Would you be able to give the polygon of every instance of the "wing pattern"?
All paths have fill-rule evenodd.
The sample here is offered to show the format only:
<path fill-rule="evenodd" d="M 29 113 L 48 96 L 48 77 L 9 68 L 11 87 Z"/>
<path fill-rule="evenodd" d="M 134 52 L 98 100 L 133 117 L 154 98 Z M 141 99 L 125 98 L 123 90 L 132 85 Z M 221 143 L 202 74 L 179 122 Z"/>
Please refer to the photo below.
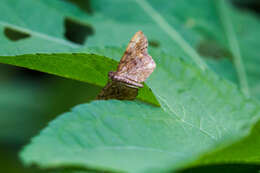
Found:
<path fill-rule="evenodd" d="M 122 58 L 121 59 L 116 72 L 110 72 L 109 75 L 110 79 L 127 83 L 134 86 L 139 87 L 144 87 L 141 83 L 145 81 L 150 75 L 153 71 L 155 69 L 156 65 L 151 56 L 149 55 L 147 50 L 148 44 L 147 38 L 145 36 L 142 31 L 138 31 L 133 37 L 128 45 L 126 50 Z"/>

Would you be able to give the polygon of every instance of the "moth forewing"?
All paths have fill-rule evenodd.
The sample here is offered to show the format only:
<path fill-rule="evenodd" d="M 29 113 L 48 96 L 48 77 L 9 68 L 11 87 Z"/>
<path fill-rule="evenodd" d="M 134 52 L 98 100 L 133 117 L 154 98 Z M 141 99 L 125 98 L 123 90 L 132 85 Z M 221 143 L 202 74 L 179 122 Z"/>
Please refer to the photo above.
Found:
<path fill-rule="evenodd" d="M 110 74 L 111 79 L 117 80 L 131 84 L 135 84 L 139 87 L 143 86 L 142 85 L 141 83 L 145 81 L 150 75 L 153 71 L 156 66 L 155 63 L 150 55 L 149 55 L 147 50 L 148 44 L 147 38 L 145 36 L 142 31 L 138 31 L 133 37 L 128 45 L 128 46 L 122 58 L 121 59 L 116 72 L 111 75 Z"/>
<path fill-rule="evenodd" d="M 156 64 L 152 58 L 148 53 L 147 46 L 148 48 L 148 41 L 142 31 L 138 31 L 132 38 L 129 43 L 120 61 L 116 72 L 109 72 L 108 76 L 110 80 L 98 96 L 97 99 L 123 99 L 130 100 L 135 99 L 138 93 L 138 88 L 144 87 L 142 83 L 147 79 L 154 70 L 156 68 Z"/>

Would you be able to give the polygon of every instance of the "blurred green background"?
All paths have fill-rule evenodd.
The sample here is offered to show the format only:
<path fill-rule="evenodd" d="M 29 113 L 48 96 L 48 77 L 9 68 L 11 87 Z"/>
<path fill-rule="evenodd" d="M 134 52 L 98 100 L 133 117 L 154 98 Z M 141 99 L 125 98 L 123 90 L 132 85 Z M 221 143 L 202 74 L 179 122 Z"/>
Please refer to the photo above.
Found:
<path fill-rule="evenodd" d="M 0 125 L 1 129 L 0 134 L 0 153 L 1 172 L 6 173 L 41 172 L 34 168 L 24 168 L 19 160 L 18 153 L 24 145 L 44 127 L 46 126 L 48 122 L 63 112 L 68 111 L 75 105 L 87 102 L 93 100 L 99 92 L 101 88 L 87 84 L 50 75 L 21 68 L 0 64 Z M 64 24 L 66 31 L 64 34 L 68 40 L 81 45 L 87 38 L 87 36 L 94 33 L 93 29 L 84 27 L 66 20 Z M 233 0 L 233 3 L 239 8 L 243 8 L 248 9 L 260 15 L 260 0 Z M 235 172 L 256 172 L 259 170 L 259 166 L 249 165 L 233 166 L 231 164 L 227 170 L 231 169 Z M 199 168 L 183 171 L 186 172 L 216 172 L 225 172 L 226 166 L 218 166 L 203 168 Z M 67 0 L 76 5 L 83 10 L 89 13 L 93 12 L 91 8 L 91 0 Z M 26 35 L 19 35 L 11 30 L 7 30 L 5 34 L 12 40 L 15 41 L 22 37 L 26 37 Z"/>

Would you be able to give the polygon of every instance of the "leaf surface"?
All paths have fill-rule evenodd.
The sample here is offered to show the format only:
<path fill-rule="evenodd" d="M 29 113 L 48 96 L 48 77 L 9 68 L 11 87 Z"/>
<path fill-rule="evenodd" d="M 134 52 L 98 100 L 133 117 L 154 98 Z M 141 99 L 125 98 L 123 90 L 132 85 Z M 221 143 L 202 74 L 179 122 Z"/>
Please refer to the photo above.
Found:
<path fill-rule="evenodd" d="M 260 116 L 260 105 L 253 100 L 247 99 L 238 91 L 234 85 L 218 77 L 213 73 L 209 71 L 203 72 L 196 67 L 173 57 L 162 54 L 155 59 L 158 65 L 157 69 L 151 76 L 147 82 L 154 92 L 162 107 L 155 107 L 138 102 L 118 101 L 113 100 L 109 101 L 97 101 L 76 107 L 72 111 L 61 116 L 50 124 L 41 134 L 33 139 L 32 143 L 25 148 L 21 155 L 22 158 L 26 164 L 36 163 L 42 167 L 59 167 L 72 165 L 91 169 L 131 172 L 162 172 L 181 168 L 197 158 L 217 148 L 221 148 L 237 141 L 250 133 L 251 126 L 254 125 Z"/>
<path fill-rule="evenodd" d="M 253 97 L 259 98 L 259 81 L 260 83 L 258 63 L 259 65 L 259 51 L 257 48 L 260 43 L 259 39 L 260 33 L 260 23 L 258 18 L 249 12 L 245 13 L 236 9 L 229 4 L 223 2 L 219 5 L 220 1 L 216 1 L 200 0 L 187 3 L 176 0 L 177 6 L 173 4 L 169 4 L 167 9 L 166 4 L 162 2 L 160 6 L 158 2 L 151 0 L 154 2 L 154 6 L 161 12 L 166 15 L 167 14 L 176 17 L 178 20 L 184 22 L 181 24 L 200 35 L 201 40 L 194 45 L 198 50 L 201 44 L 208 43 L 208 47 L 204 47 L 204 49 L 210 49 L 210 42 L 216 42 L 217 44 L 214 48 L 224 47 L 224 49 L 219 50 L 219 57 L 216 57 L 211 51 L 211 58 L 215 59 L 216 63 L 222 63 L 221 58 L 225 58 L 231 60 L 236 64 L 236 57 L 241 57 L 237 59 L 242 59 L 241 65 L 234 65 L 229 67 L 232 68 L 237 72 L 234 77 L 239 79 L 244 75 L 239 75 L 241 66 L 245 68 L 243 73 L 245 73 L 242 81 L 247 80 L 250 91 Z M 229 43 L 227 35 L 232 35 L 234 36 Z M 221 10 L 219 6 L 224 6 L 225 15 Z M 230 19 L 225 22 L 224 19 L 227 14 Z M 224 26 L 224 24 L 229 22 L 229 27 Z M 182 13 L 183 9 L 186 9 L 187 13 Z M 233 34 L 229 33 L 233 31 Z M 210 56 L 206 57 L 210 59 Z"/>
<path fill-rule="evenodd" d="M 4 56 L 0 57 L 0 63 L 3 63 L 27 68 L 60 76 L 67 78 L 89 83 L 100 87 L 105 86 L 108 79 L 107 75 L 109 71 L 116 71 L 117 64 L 114 60 L 107 58 L 103 56 L 97 55 L 91 53 L 85 54 L 79 54 L 73 53 L 75 54 L 30 54 L 15 56 Z M 144 88 L 140 89 L 138 97 L 139 99 L 144 101 L 158 106 L 158 103 L 150 89 L 145 85 Z"/>
<path fill-rule="evenodd" d="M 154 92 L 162 107 L 157 108 L 138 102 L 95 102 L 77 107 L 71 112 L 72 116 L 63 115 L 55 121 L 37 137 L 33 141 L 25 150 L 22 155 L 27 164 L 36 163 L 44 167 L 55 167 L 72 165 L 100 170 L 109 170 L 137 172 L 145 172 L 169 170 L 190 166 L 189 162 L 204 156 L 206 160 L 198 160 L 195 165 L 203 164 L 208 159 L 208 164 L 218 163 L 237 162 L 259 163 L 259 159 L 256 155 L 258 143 L 254 138 L 258 139 L 257 133 L 252 132 L 250 136 L 242 141 L 244 147 L 249 143 L 251 151 L 241 153 L 235 142 L 242 140 L 259 118 L 259 106 L 257 102 L 243 97 L 233 84 L 219 78 L 209 70 L 203 72 L 186 62 L 183 62 L 173 57 L 180 57 L 191 60 L 190 54 L 155 23 L 136 2 L 128 0 L 124 1 L 115 0 L 111 1 L 98 0 L 92 1 L 94 15 L 87 15 L 67 2 L 50 0 L 42 1 L 25 0 L 21 2 L 2 0 L 0 4 L 0 9 L 5 15 L 0 16 L 0 24 L 1 62 L 38 70 L 102 86 L 106 83 L 108 71 L 115 67 L 116 63 L 102 56 L 92 55 L 90 53 L 102 55 L 118 60 L 122 54 L 122 50 L 103 49 L 103 45 L 125 45 L 137 30 L 143 30 L 150 41 L 160 45 L 153 50 L 165 50 L 170 53 L 166 55 L 162 53 L 152 53 L 159 66 L 148 82 L 149 86 Z M 162 15 L 164 20 L 181 35 L 182 39 L 194 48 L 198 48 L 201 44 L 213 40 L 228 50 L 228 47 L 217 9 L 215 7 L 213 1 L 205 0 L 190 1 L 176 0 L 176 4 L 165 1 L 149 0 L 149 4 Z M 259 23 L 256 18 L 232 10 L 232 19 L 244 62 L 251 92 L 257 97 L 259 92 L 258 47 Z M 66 17 L 94 28 L 94 35 L 89 36 L 85 45 L 80 46 L 66 40 L 64 36 L 64 21 Z M 14 42 L 9 40 L 4 33 L 6 28 L 10 28 L 27 33 L 30 37 Z M 154 98 L 142 93 L 152 94 L 147 88 L 140 92 L 140 97 L 155 104 Z M 89 50 L 89 46 L 98 46 L 101 49 Z M 231 73 L 221 70 L 223 77 Z M 83 52 L 87 54 L 70 54 L 73 52 Z M 54 145 L 46 144 L 46 141 L 53 141 Z M 214 67 L 220 69 L 216 60 Z M 236 79 L 236 75 L 230 75 L 231 79 Z M 26 10 L 38 6 L 31 11 Z M 64 54 L 50 54 L 59 52 Z M 37 55 L 34 53 L 46 53 Z M 93 146 L 88 144 L 93 142 Z"/>

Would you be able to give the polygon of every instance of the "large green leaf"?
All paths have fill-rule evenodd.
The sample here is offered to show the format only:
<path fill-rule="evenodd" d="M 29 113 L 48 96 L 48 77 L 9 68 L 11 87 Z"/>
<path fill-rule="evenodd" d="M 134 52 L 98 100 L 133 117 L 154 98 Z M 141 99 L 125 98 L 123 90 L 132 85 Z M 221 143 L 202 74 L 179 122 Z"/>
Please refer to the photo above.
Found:
<path fill-rule="evenodd" d="M 0 63 L 3 63 L 27 68 L 44 72 L 80 81 L 89 83 L 101 87 L 105 85 L 108 79 L 107 75 L 109 71 L 116 70 L 116 65 L 118 64 L 114 60 L 107 58 L 103 56 L 97 55 L 91 53 L 85 54 L 79 54 L 73 53 L 75 54 L 30 54 L 15 56 L 0 56 Z M 158 103 L 152 93 L 150 89 L 146 86 L 140 90 L 138 98 L 151 104 L 158 105 Z M 118 52 L 118 49 L 114 50 Z"/>
<path fill-rule="evenodd" d="M 70 112 L 63 115 L 54 121 L 36 137 L 32 141 L 23 151 L 21 156 L 26 164 L 30 164 L 35 163 L 44 168 L 57 167 L 75 166 L 100 170 L 132 172 L 163 172 L 169 170 L 175 170 L 184 166 L 197 158 L 218 148 L 222 148 L 237 141 L 250 133 L 251 126 L 260 118 L 260 105 L 253 100 L 245 98 L 237 89 L 234 85 L 218 77 L 213 73 L 209 71 L 203 72 L 197 68 L 173 57 L 162 54 L 158 57 L 154 54 L 158 66 L 156 70 L 149 79 L 148 83 L 157 97 L 162 107 L 155 107 L 138 102 L 118 101 L 113 100 L 109 101 L 96 101 L 89 104 L 81 105 L 75 108 Z"/>
<path fill-rule="evenodd" d="M 105 65 L 101 68 L 98 60 L 92 64 L 88 62 L 89 67 L 82 68 L 81 63 L 65 64 L 69 68 L 64 71 L 59 60 L 63 56 L 74 61 L 75 56 L 70 54 L 50 55 L 35 55 L 31 53 L 83 52 L 90 52 L 64 39 L 64 30 L 63 25 L 66 17 L 76 20 L 95 29 L 95 34 L 88 38 L 87 45 L 97 45 L 97 46 L 126 44 L 135 31 L 142 29 L 148 36 L 149 40 L 159 44 L 159 48 L 170 51 L 172 55 L 183 57 L 187 59 L 198 55 L 190 50 L 190 46 L 197 47 L 208 40 L 213 40 L 228 48 L 219 14 L 212 1 L 207 0 L 189 1 L 175 0 L 175 4 L 167 1 L 158 1 L 154 0 L 148 1 L 148 6 L 153 8 L 147 11 L 147 4 L 138 5 L 137 1 L 126 1 L 114 0 L 109 3 L 114 5 L 106 5 L 107 1 L 100 0 L 92 1 L 94 13 L 92 16 L 83 13 L 70 4 L 63 1 L 45 0 L 47 1 L 25 0 L 21 2 L 2 0 L 0 4 L 0 10 L 7 14 L 0 17 L 1 55 L 8 55 L 12 57 L 2 57 L 7 63 L 39 70 L 50 73 L 98 84 L 100 86 L 105 84 L 107 70 L 112 70 Z M 201 156 L 204 150 L 211 148 L 215 144 L 221 143 L 220 148 L 224 142 L 231 143 L 233 139 L 224 140 L 227 132 L 236 140 L 245 135 L 249 129 L 249 123 L 245 133 L 240 134 L 239 126 L 237 133 L 233 134 L 234 130 L 230 128 L 236 123 L 246 123 L 251 120 L 255 123 L 255 119 L 249 119 L 252 104 L 244 104 L 248 111 L 237 113 L 240 107 L 244 108 L 239 93 L 225 81 L 217 79 L 216 75 L 209 73 L 210 82 L 206 83 L 214 89 L 212 93 L 208 91 L 205 82 L 205 77 L 203 72 L 182 74 L 182 77 L 192 77 L 185 79 L 179 78 L 170 74 L 179 74 L 181 70 L 178 65 L 171 66 L 168 59 L 162 67 L 158 71 L 164 75 L 158 77 L 155 72 L 150 84 L 163 107 L 162 111 L 172 115 L 172 110 L 181 115 L 187 110 L 188 122 L 196 128 L 199 119 L 203 121 L 211 137 L 218 137 L 216 142 L 205 137 L 205 146 L 199 146 L 196 133 L 191 131 L 191 138 L 195 142 L 194 146 L 199 149 L 191 150 L 188 144 L 187 157 Z M 256 64 L 257 46 L 247 46 L 258 44 L 257 37 L 257 22 L 253 17 L 234 13 L 234 21 L 240 25 L 241 15 L 245 24 L 250 23 L 250 29 L 255 28 L 250 38 L 248 33 L 243 36 L 244 40 L 240 41 L 241 34 L 239 34 L 239 44 L 245 44 L 240 49 L 251 50 L 246 53 L 251 56 L 250 66 L 246 65 L 246 69 L 253 69 L 249 76 L 250 87 L 253 95 L 257 95 L 259 86 L 257 76 L 258 72 Z M 8 40 L 3 33 L 5 28 L 10 28 L 30 34 L 31 37 L 15 42 Z M 175 160 L 169 159 L 169 165 L 175 163 L 177 167 L 192 158 L 186 159 L 180 156 Z M 87 70 L 94 66 L 96 69 L 103 69 L 100 76 L 97 71 L 91 76 L 84 76 Z M 164 20 L 153 20 L 157 15 L 151 15 L 152 10 L 158 11 Z M 217 118 L 217 122 L 202 118 L 200 116 L 207 114 Z M 100 55 L 112 54 L 118 58 L 122 55 L 111 51 L 105 52 L 101 50 Z M 159 25 L 166 22 L 170 28 L 166 31 Z M 177 128 L 176 134 L 183 136 L 182 141 L 192 143 L 185 138 Z M 240 160 L 242 162 L 250 157 L 250 152 L 244 152 L 245 157 Z M 217 158 L 220 163 L 228 159 L 222 157 L 221 152 Z M 195 68 L 184 63 L 186 71 Z M 222 123 L 224 128 L 228 125 L 228 130 L 222 133 Z M 95 167 L 104 166 L 103 164 L 89 165 Z M 224 93 L 217 96 L 216 89 Z M 155 161 L 150 158 L 149 162 L 148 167 Z M 30 54 L 22 57 L 13 57 L 22 54 Z M 257 143 L 253 146 L 252 151 L 257 148 Z M 198 135 L 203 135 L 203 131 L 199 130 Z M 252 133 L 251 141 L 256 135 Z M 164 56 L 159 54 L 154 56 L 159 57 Z M 105 57 L 102 62 L 108 62 Z M 83 158 L 84 166 L 87 161 Z M 49 145 L 46 149 L 53 149 Z M 27 10 L 36 6 L 31 11 Z M 139 103 L 130 103 L 137 104 L 139 111 Z M 140 96 L 144 98 L 150 98 L 146 96 Z M 189 96 L 195 100 L 189 100 Z M 41 20 L 38 20 L 41 13 Z M 49 64 L 55 66 L 45 66 Z M 229 73 L 224 72 L 224 76 Z M 99 79 L 94 78 L 104 76 Z M 234 160 L 235 156 L 229 160 Z M 168 164 L 164 168 L 169 168 Z M 52 64 L 55 61 L 59 63 Z M 184 80 L 179 83 L 175 81 L 179 81 Z M 145 89 L 149 94 L 151 92 Z M 233 27 L 236 29 L 241 27 Z M 120 105 L 125 103 L 117 103 Z M 209 162 L 214 163 L 214 160 Z"/>
<path fill-rule="evenodd" d="M 116 67 L 116 62 L 110 59 L 100 56 L 92 54 L 26 54 L 28 55 L 12 56 L 3 56 L 0 58 L 0 62 L 7 64 L 9 64 L 27 68 L 57 75 L 62 76 L 69 78 L 91 83 L 100 86 L 105 85 L 107 78 L 107 74 L 110 70 L 114 70 Z"/>

